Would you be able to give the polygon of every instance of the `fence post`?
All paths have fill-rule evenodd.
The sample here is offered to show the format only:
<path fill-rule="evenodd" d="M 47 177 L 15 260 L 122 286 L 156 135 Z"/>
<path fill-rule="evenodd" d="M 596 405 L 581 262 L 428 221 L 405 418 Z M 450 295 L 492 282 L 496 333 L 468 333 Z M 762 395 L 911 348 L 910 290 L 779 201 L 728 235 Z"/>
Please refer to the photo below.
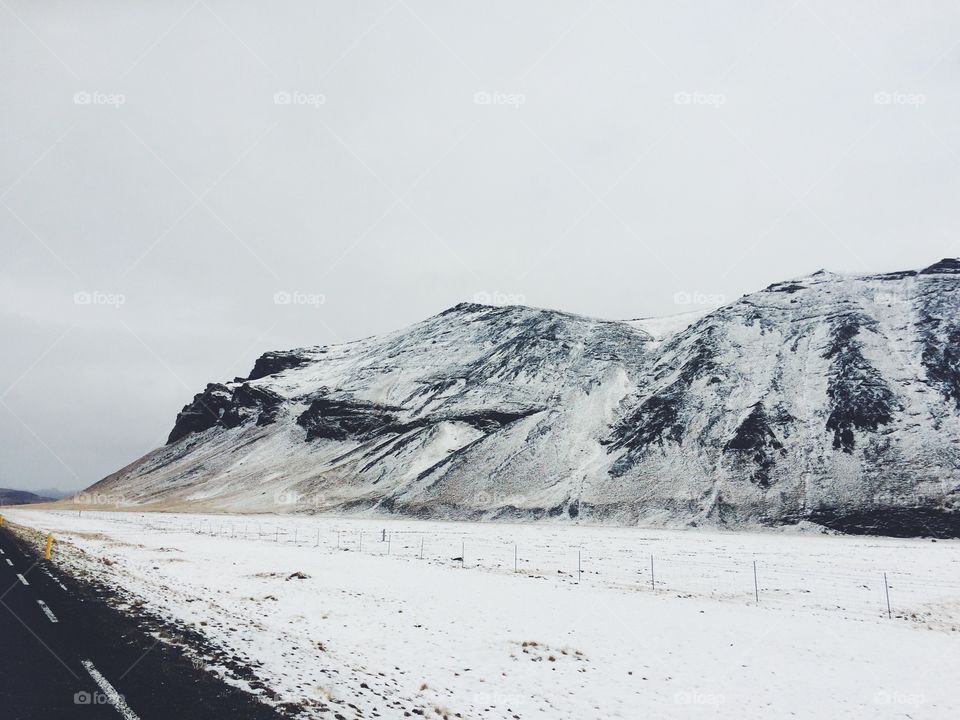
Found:
<path fill-rule="evenodd" d="M 759 603 L 758 584 L 757 577 L 757 573 L 756 562 L 754 559 L 753 564 L 753 571 L 755 590 L 755 599 L 757 603 Z"/>
<path fill-rule="evenodd" d="M 886 571 L 884 573 L 884 585 L 885 589 L 886 599 L 888 614 L 888 619 L 892 619 L 892 612 L 890 602 L 889 592 L 889 588 Z"/>
<path fill-rule="evenodd" d="M 655 586 L 654 563 L 654 558 L 652 553 L 650 556 L 650 579 L 651 587 L 652 591 L 655 591 Z"/>
<path fill-rule="evenodd" d="M 421 540 L 420 558 L 421 560 L 423 559 L 424 551 L 424 539 L 422 535 Z"/>

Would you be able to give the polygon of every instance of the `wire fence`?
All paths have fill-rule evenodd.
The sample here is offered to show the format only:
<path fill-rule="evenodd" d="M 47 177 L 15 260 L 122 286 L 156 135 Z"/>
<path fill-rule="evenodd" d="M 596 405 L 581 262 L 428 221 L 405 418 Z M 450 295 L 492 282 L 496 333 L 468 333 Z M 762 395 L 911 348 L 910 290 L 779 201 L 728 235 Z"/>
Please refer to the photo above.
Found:
<path fill-rule="evenodd" d="M 862 555 L 832 551 L 802 553 L 773 549 L 751 552 L 749 547 L 711 547 L 696 540 L 680 542 L 639 530 L 607 534 L 585 531 L 578 537 L 549 525 L 540 532 L 522 526 L 479 524 L 473 525 L 405 522 L 398 530 L 396 521 L 386 521 L 377 529 L 376 521 L 335 518 L 305 518 L 168 515 L 80 511 L 80 517 L 128 530 L 117 535 L 117 539 L 132 539 L 146 531 L 223 538 L 314 552 L 351 552 L 403 561 L 416 561 L 461 568 L 552 579 L 557 582 L 684 598 L 703 598 L 785 609 L 839 614 L 860 619 L 888 618 L 940 625 L 960 625 L 960 555 L 954 545 L 936 562 L 911 562 L 877 547 L 866 547 Z"/>

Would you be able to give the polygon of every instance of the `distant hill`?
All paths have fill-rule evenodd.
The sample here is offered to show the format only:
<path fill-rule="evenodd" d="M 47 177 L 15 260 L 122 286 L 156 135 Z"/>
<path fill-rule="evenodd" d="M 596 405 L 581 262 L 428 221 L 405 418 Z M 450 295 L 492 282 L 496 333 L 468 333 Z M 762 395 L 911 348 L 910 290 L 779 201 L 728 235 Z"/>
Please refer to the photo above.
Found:
<path fill-rule="evenodd" d="M 49 498 L 55 500 L 59 500 L 73 496 L 78 491 L 74 490 L 61 490 L 57 488 L 41 488 L 36 491 L 36 494 L 45 498 Z"/>
<path fill-rule="evenodd" d="M 38 495 L 34 493 L 26 491 L 4 488 L 0 488 L 0 504 L 5 505 L 19 505 L 46 502 L 50 502 L 55 499 L 49 497 Z"/>

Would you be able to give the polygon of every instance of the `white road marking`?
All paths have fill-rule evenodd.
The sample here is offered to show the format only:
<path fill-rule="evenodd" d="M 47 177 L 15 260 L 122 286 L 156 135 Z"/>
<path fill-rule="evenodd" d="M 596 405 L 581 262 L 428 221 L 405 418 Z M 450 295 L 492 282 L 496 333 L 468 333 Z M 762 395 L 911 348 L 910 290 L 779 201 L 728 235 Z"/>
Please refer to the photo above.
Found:
<path fill-rule="evenodd" d="M 43 572 L 52 580 L 63 590 L 67 593 L 67 588 L 47 569 L 43 567 Z"/>
<path fill-rule="evenodd" d="M 58 619 L 55 615 L 45 603 L 45 602 L 39 599 L 37 601 L 42 610 L 48 618 L 52 623 L 58 623 Z"/>
<path fill-rule="evenodd" d="M 10 567 L 13 567 L 13 563 L 12 562 L 9 558 L 5 558 L 5 559 L 7 563 Z"/>
<path fill-rule="evenodd" d="M 29 586 L 29 582 L 26 580 L 22 574 L 17 574 L 17 578 L 20 580 L 23 585 L 28 586 Z"/>
<path fill-rule="evenodd" d="M 93 679 L 101 689 L 106 697 L 107 701 L 116 709 L 125 720 L 140 720 L 139 718 L 127 704 L 123 697 L 95 667 L 90 660 L 83 660 L 82 664 Z"/>

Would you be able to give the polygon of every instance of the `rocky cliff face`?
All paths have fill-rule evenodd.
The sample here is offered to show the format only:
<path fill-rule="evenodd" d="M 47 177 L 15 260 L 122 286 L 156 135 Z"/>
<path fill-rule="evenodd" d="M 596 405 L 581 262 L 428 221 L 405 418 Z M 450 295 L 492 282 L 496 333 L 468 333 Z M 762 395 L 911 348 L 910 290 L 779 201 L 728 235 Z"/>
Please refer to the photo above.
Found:
<path fill-rule="evenodd" d="M 98 487 L 131 501 L 202 509 L 383 512 L 476 519 L 557 517 L 625 524 L 757 526 L 813 521 L 839 530 L 904 535 L 960 536 L 960 301 L 960 262 L 947 259 L 923 270 L 853 278 L 824 272 L 771 286 L 669 332 L 646 332 L 644 321 L 612 322 L 539 309 L 462 304 L 400 332 L 343 345 L 269 353 L 260 358 L 249 378 L 209 386 L 179 413 L 167 445 L 104 480 Z"/>

